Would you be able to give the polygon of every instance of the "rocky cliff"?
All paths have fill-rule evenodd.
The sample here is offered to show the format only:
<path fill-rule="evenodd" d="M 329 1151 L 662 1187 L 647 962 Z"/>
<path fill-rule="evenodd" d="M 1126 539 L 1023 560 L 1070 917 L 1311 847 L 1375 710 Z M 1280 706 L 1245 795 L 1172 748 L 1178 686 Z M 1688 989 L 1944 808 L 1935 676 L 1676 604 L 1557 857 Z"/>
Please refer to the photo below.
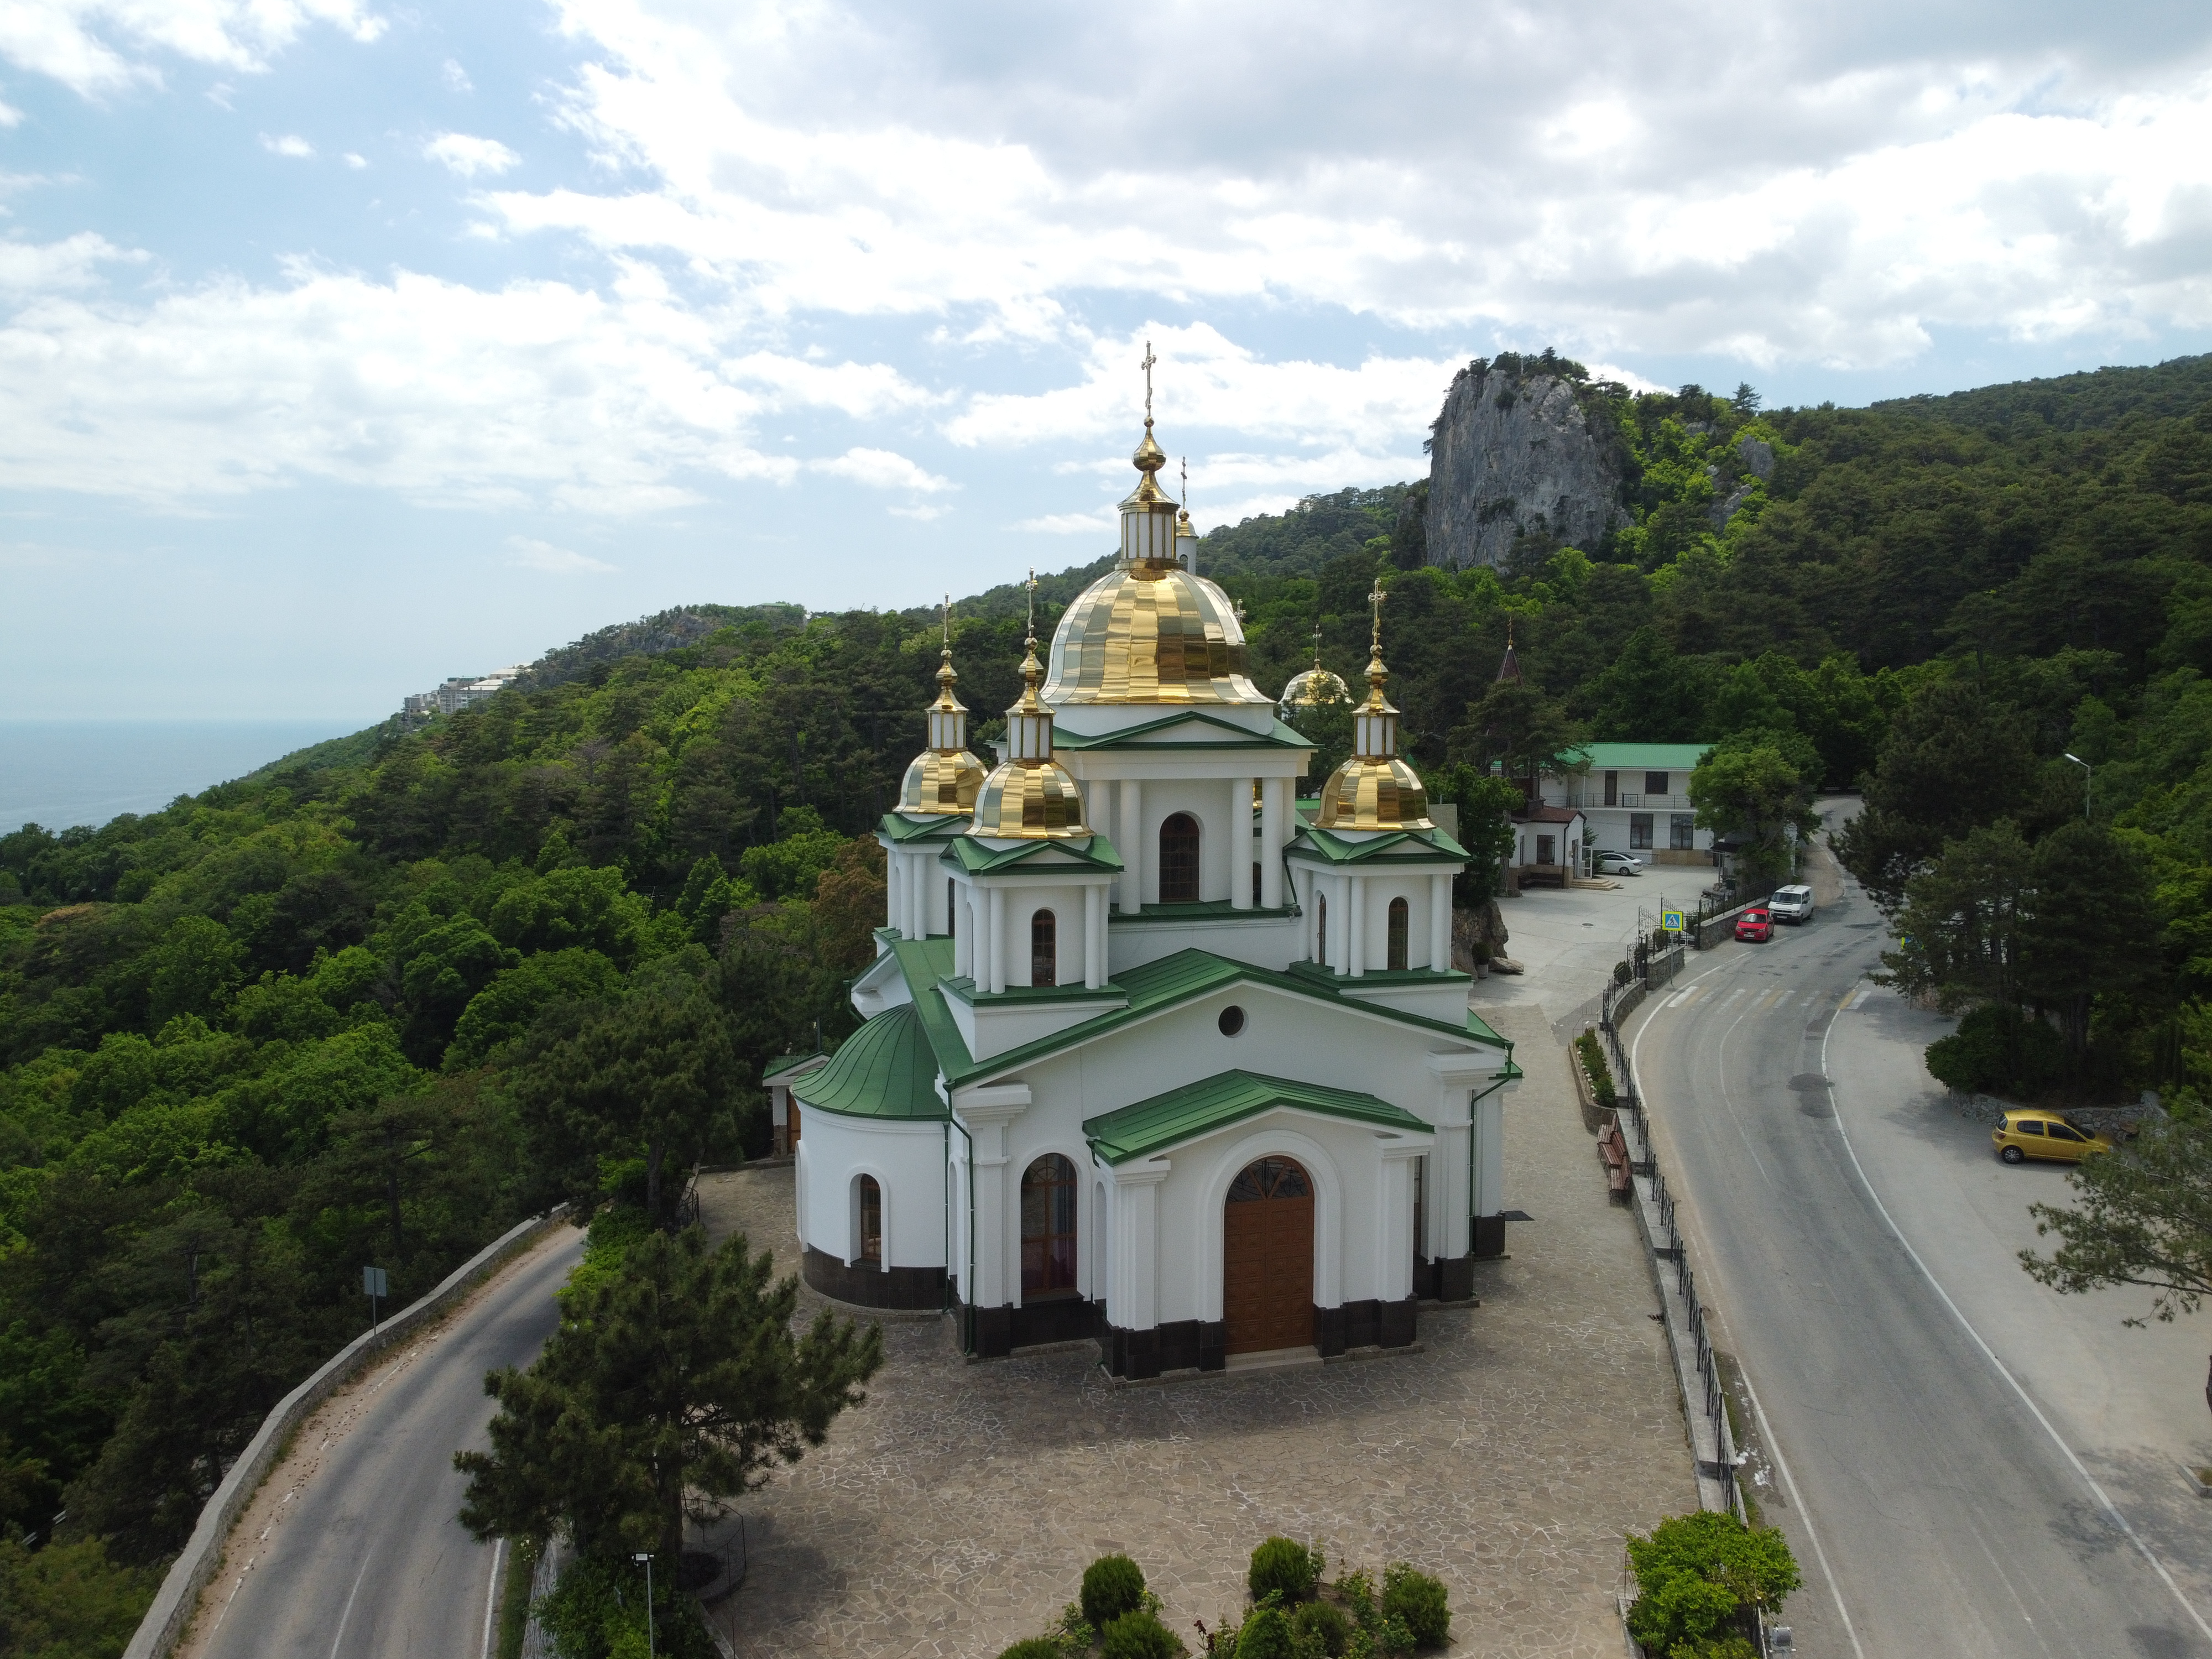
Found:
<path fill-rule="evenodd" d="M 1591 552 L 1606 530 L 1630 521 L 1621 501 L 1621 486 L 1629 459 L 1626 447 L 1606 418 L 1601 397 L 1581 368 L 1547 351 L 1539 356 L 1476 359 L 1455 375 L 1432 431 L 1430 483 L 1425 514 L 1426 562 L 1450 567 L 1501 563 L 1522 534 L 1538 534 Z"/>

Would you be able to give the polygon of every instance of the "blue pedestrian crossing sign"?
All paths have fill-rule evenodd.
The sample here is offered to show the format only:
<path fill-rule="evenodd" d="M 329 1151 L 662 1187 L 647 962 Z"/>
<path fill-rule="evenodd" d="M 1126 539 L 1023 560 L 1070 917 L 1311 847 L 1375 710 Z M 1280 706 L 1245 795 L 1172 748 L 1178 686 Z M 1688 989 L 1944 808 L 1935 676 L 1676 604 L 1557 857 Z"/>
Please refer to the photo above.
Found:
<path fill-rule="evenodd" d="M 1681 933 L 1685 928 L 1684 913 L 1678 910 L 1662 911 L 1662 926 L 1663 930 L 1672 933 Z"/>

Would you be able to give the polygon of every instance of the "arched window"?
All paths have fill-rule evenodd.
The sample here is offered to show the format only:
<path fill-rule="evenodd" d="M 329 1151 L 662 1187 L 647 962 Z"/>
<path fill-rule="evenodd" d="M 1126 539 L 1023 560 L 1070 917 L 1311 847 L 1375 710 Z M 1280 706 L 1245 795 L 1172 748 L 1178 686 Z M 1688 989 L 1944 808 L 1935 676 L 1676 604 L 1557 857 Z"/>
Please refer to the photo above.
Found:
<path fill-rule="evenodd" d="M 883 1260 L 882 1223 L 882 1201 L 880 1188 L 874 1177 L 862 1175 L 857 1182 L 859 1251 L 857 1261 L 880 1267 Z"/>
<path fill-rule="evenodd" d="M 1190 814 L 1177 812 L 1165 818 L 1159 831 L 1159 903 L 1196 903 L 1200 899 L 1200 827 Z"/>
<path fill-rule="evenodd" d="M 1328 912 L 1325 895 L 1316 893 L 1316 961 L 1326 967 L 1329 962 L 1328 935 Z"/>
<path fill-rule="evenodd" d="M 1031 944 L 1031 986 L 1049 987 L 1057 984 L 1056 945 L 1056 917 L 1053 910 L 1042 908 L 1033 914 L 1030 925 Z"/>
<path fill-rule="evenodd" d="M 1387 969 L 1395 971 L 1406 970 L 1408 963 L 1409 906 L 1405 897 L 1392 899 L 1388 908 Z"/>
<path fill-rule="evenodd" d="M 1262 866 L 1261 861 L 1255 860 L 1251 867 L 1251 905 L 1256 908 L 1261 905 L 1263 887 L 1262 878 Z"/>
<path fill-rule="evenodd" d="M 1072 1163 L 1061 1155 L 1049 1154 L 1035 1161 L 1024 1175 L 1021 1191 L 1022 1287 L 1024 1298 L 1076 1293 L 1078 1178 Z"/>
<path fill-rule="evenodd" d="M 952 878 L 947 878 L 947 890 L 948 936 L 957 937 L 957 884 Z"/>

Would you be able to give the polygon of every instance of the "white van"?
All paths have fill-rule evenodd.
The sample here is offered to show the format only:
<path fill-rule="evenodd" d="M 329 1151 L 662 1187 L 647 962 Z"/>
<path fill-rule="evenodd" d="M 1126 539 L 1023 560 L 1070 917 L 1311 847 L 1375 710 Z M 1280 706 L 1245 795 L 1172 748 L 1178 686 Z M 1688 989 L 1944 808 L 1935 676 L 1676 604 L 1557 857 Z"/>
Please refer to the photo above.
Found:
<path fill-rule="evenodd" d="M 1798 884 L 1778 888 L 1770 896 L 1766 906 L 1774 921 L 1797 924 L 1811 920 L 1815 909 L 1812 889 L 1808 885 Z"/>

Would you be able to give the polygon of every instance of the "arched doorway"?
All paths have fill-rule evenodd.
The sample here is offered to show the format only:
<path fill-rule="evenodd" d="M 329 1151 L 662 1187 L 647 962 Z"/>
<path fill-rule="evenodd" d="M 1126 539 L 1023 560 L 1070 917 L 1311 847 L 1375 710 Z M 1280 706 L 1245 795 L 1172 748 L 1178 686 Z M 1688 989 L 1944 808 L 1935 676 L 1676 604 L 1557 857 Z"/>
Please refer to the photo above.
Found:
<path fill-rule="evenodd" d="M 1023 1178 L 1020 1203 L 1023 1297 L 1025 1302 L 1040 1297 L 1077 1294 L 1077 1226 L 1078 1178 L 1072 1162 L 1060 1154 L 1048 1154 L 1031 1163 Z"/>
<path fill-rule="evenodd" d="M 1231 1184 L 1224 1205 L 1224 1314 L 1225 1352 L 1231 1354 L 1302 1346 L 1313 1343 L 1314 1199 L 1310 1178 L 1300 1164 L 1284 1157 L 1267 1157 L 1248 1165 Z"/>
<path fill-rule="evenodd" d="M 1200 826 L 1189 813 L 1176 812 L 1164 821 L 1159 830 L 1159 903 L 1197 903 L 1200 900 Z"/>

